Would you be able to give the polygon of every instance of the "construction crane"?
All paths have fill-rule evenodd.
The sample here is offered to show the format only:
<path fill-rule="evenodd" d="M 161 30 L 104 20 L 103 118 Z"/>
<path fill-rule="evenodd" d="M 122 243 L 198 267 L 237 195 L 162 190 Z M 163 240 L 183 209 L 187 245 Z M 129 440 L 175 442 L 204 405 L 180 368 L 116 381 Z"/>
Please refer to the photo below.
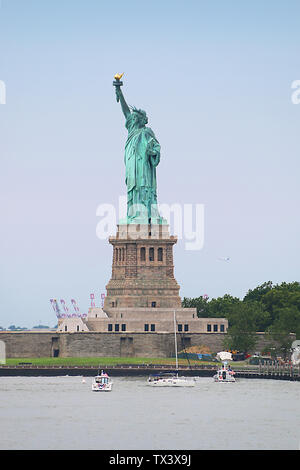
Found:
<path fill-rule="evenodd" d="M 80 316 L 80 311 L 75 300 L 73 299 L 71 299 L 71 302 L 73 306 L 75 313 L 71 315 L 74 317 Z"/>
<path fill-rule="evenodd" d="M 60 301 L 62 305 L 66 315 L 69 316 L 70 316 L 69 311 L 69 310 L 64 299 L 61 299 Z"/>
<path fill-rule="evenodd" d="M 55 311 L 57 317 L 60 318 L 62 316 L 60 310 L 59 306 L 56 299 L 50 299 L 50 302 L 54 311 Z"/>

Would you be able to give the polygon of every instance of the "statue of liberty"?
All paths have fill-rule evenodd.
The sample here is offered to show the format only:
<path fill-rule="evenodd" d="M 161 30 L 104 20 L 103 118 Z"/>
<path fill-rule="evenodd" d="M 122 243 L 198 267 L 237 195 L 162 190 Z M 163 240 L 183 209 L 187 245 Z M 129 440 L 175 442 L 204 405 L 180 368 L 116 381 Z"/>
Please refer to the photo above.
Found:
<path fill-rule="evenodd" d="M 160 145 L 153 132 L 150 128 L 146 126 L 148 119 L 145 111 L 127 105 L 121 90 L 122 83 L 120 79 L 122 75 L 115 75 L 115 80 L 112 84 L 115 86 L 117 102 L 120 102 L 122 110 L 126 120 L 125 125 L 128 131 L 128 135 L 125 147 L 125 163 L 126 171 L 125 181 L 127 188 L 127 219 L 126 223 L 137 224 L 160 224 L 165 222 L 159 215 L 157 207 L 157 195 L 156 168 L 160 161 Z"/>

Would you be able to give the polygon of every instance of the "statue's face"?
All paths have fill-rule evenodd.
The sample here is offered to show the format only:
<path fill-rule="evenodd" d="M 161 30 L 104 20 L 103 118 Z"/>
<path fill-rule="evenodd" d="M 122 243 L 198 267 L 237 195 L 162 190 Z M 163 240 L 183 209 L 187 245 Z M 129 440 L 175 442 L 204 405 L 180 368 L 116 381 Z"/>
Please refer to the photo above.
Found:
<path fill-rule="evenodd" d="M 139 117 L 137 113 L 133 112 L 135 113 L 131 113 L 133 114 L 132 118 L 135 124 L 136 123 L 139 121 Z"/>
<path fill-rule="evenodd" d="M 145 126 L 148 122 L 148 119 L 146 115 L 143 115 L 139 113 L 134 112 L 133 115 L 133 117 L 134 123 L 138 124 L 141 127 Z"/>

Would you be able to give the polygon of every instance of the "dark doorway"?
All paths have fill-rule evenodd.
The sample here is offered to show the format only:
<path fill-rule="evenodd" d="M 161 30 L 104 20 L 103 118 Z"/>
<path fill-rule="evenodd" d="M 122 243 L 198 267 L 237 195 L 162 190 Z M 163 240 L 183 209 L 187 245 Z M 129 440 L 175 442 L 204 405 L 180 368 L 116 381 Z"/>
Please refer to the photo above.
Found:
<path fill-rule="evenodd" d="M 52 337 L 51 346 L 51 356 L 54 357 L 59 357 L 59 338 L 57 337 Z"/>

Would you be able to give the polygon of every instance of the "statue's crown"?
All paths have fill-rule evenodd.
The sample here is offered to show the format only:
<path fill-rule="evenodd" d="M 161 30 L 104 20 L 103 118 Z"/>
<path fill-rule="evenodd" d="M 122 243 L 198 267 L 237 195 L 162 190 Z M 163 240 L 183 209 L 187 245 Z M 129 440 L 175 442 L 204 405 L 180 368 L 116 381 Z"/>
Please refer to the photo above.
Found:
<path fill-rule="evenodd" d="M 130 107 L 132 111 L 133 112 L 137 113 L 143 116 L 146 116 L 146 112 L 145 111 L 141 109 L 137 109 L 136 107 L 132 106 L 130 106 Z"/>

